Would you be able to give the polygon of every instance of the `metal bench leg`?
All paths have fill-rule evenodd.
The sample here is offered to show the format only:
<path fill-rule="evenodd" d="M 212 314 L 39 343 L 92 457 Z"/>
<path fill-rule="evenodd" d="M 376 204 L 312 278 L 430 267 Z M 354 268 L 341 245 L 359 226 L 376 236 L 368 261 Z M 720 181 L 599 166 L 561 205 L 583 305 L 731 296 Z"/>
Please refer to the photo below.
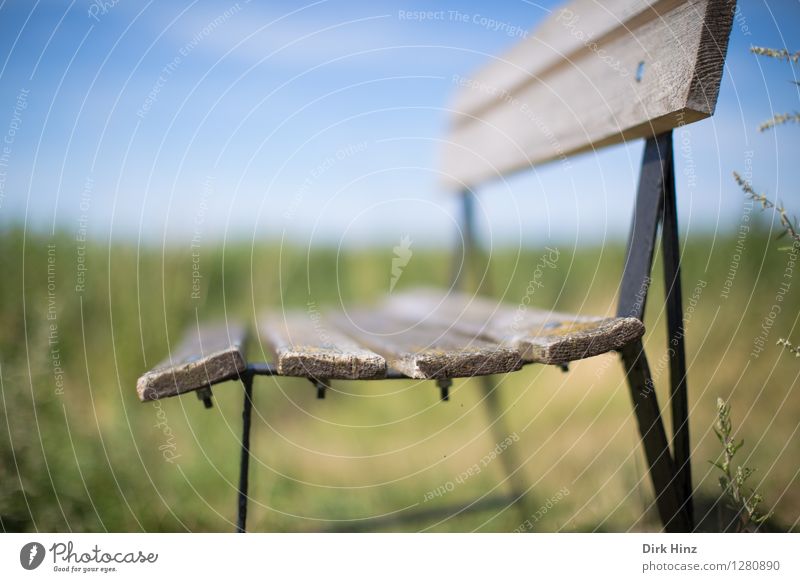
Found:
<path fill-rule="evenodd" d="M 641 341 L 623 347 L 621 354 L 629 385 L 638 426 L 642 439 L 651 478 L 654 487 L 658 511 L 665 530 L 669 532 L 686 532 L 692 529 L 686 509 L 678 490 L 677 473 L 670 451 L 658 404 L 650 371 Z"/>
<path fill-rule="evenodd" d="M 670 373 L 670 400 L 672 415 L 673 457 L 678 474 L 677 481 L 678 489 L 685 506 L 690 525 L 694 526 L 694 518 L 690 456 L 691 452 L 688 417 L 689 411 L 686 368 L 684 318 L 682 304 L 679 239 L 674 178 L 674 167 L 670 165 L 665 187 L 662 229 L 662 240 L 667 316 L 667 350 L 669 355 Z"/>
<path fill-rule="evenodd" d="M 643 319 L 647 295 L 651 282 L 650 276 L 659 223 L 662 227 L 662 247 L 664 256 L 671 390 L 670 397 L 673 425 L 674 458 L 670 453 L 648 365 L 640 341 L 622 350 L 622 355 L 657 497 L 661 517 L 667 531 L 690 531 L 693 525 L 691 473 L 689 463 L 688 402 L 686 384 L 683 321 L 681 298 L 678 238 L 674 179 L 673 144 L 671 131 L 648 139 L 645 146 L 634 218 L 620 293 L 619 316 Z"/>
<path fill-rule="evenodd" d="M 249 465 L 250 457 L 250 441 L 251 421 L 253 390 L 253 374 L 248 371 L 241 378 L 244 388 L 242 419 L 242 429 L 239 486 L 238 495 L 238 506 L 237 533 L 242 533 L 246 532 L 246 522 L 248 498 Z"/>

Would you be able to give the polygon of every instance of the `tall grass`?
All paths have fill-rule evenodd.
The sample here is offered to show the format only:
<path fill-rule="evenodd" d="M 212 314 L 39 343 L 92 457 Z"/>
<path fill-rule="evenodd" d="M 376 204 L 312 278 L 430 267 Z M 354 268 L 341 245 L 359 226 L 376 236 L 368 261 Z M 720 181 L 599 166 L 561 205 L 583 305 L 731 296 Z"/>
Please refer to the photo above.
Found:
<path fill-rule="evenodd" d="M 198 319 L 241 318 L 253 325 L 262 309 L 304 308 L 310 300 L 323 308 L 371 301 L 389 291 L 392 248 L 338 253 L 335 249 L 280 247 L 276 244 L 204 246 L 200 258 L 201 300 L 192 299 L 191 249 L 92 243 L 86 248 L 86 287 L 78 293 L 77 242 L 66 232 L 51 236 L 8 227 L 0 235 L 3 282 L 0 286 L 0 519 L 5 530 L 108 531 L 231 530 L 235 507 L 241 389 L 233 383 L 215 387 L 215 408 L 206 411 L 192 394 L 149 405 L 136 401 L 135 378 L 161 360 Z M 457 380 L 449 403 L 440 403 L 432 383 L 403 382 L 336 383 L 327 400 L 318 401 L 309 382 L 293 379 L 257 379 L 255 399 L 251 526 L 263 530 L 320 530 L 358 527 L 362 518 L 385 516 L 366 528 L 509 531 L 522 528 L 521 518 L 502 498 L 510 490 L 500 462 L 490 464 L 446 493 L 428 500 L 425 495 L 457 477 L 496 446 L 476 383 Z M 698 490 L 715 496 L 715 476 L 696 460 L 715 458 L 713 425 L 717 395 L 724 395 L 742 415 L 739 428 L 760 468 L 758 486 L 782 523 L 791 526 L 800 514 L 796 453 L 798 447 L 796 377 L 791 367 L 774 365 L 781 351 L 768 348 L 757 358 L 747 357 L 767 314 L 786 267 L 764 228 L 750 232 L 727 299 L 719 295 L 730 274 L 736 238 L 690 238 L 684 252 L 685 303 L 694 303 L 687 328 L 691 422 Z M 520 438 L 512 443 L 536 508 L 566 490 L 531 527 L 537 530 L 622 530 L 658 527 L 622 371 L 613 354 L 574 364 L 569 374 L 538 365 L 499 379 L 503 421 Z M 622 243 L 576 250 L 561 247 L 558 268 L 549 270 L 532 303 L 543 308 L 613 315 L 624 253 Z M 541 249 L 495 251 L 492 261 L 492 290 L 513 304 L 522 300 Z M 450 268 L 448 253 L 416 248 L 397 286 L 398 290 L 420 284 L 447 285 Z M 649 301 L 647 344 L 662 405 L 666 405 L 663 290 L 656 285 Z M 796 289 L 785 297 L 784 312 L 799 313 Z M 170 463 L 162 452 L 172 446 L 177 457 Z M 250 357 L 260 358 L 258 342 L 251 345 Z M 705 283 L 694 301 L 689 301 L 700 280 Z M 56 365 L 63 367 L 63 387 L 58 382 Z M 787 332 L 772 330 L 770 344 Z M 430 512 L 419 520 L 409 518 L 418 511 Z M 478 500 L 472 511 L 455 511 Z"/>

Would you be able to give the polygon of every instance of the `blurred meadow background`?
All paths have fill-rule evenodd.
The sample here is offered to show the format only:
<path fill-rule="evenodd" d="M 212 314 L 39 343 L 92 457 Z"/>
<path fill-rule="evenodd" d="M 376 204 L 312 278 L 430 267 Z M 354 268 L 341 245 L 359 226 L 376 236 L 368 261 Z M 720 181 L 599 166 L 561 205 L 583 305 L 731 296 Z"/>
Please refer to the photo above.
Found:
<path fill-rule="evenodd" d="M 331 0 L 306 4 L 190 1 L 141 5 L 125 2 L 2 2 L 0 14 L 0 273 L 0 525 L 4 531 L 233 531 L 236 508 L 242 393 L 239 383 L 218 385 L 209 411 L 193 394 L 142 405 L 135 396 L 136 378 L 162 360 L 201 319 L 242 319 L 255 329 L 263 310 L 331 308 L 375 301 L 389 291 L 394 246 L 408 236 L 413 253 L 395 289 L 448 285 L 458 212 L 456 196 L 439 189 L 438 141 L 445 134 L 456 75 L 465 75 L 520 40 L 559 3 L 443 1 L 441 18 L 420 19 L 407 14 L 432 9 L 426 1 L 363 4 Z M 257 531 L 647 531 L 660 529 L 624 377 L 616 354 L 571 364 L 569 371 L 538 365 L 496 379 L 496 400 L 486 402 L 478 380 L 457 380 L 446 404 L 431 381 L 337 382 L 323 401 L 305 379 L 256 378 L 248 528 Z M 757 125 L 774 114 L 799 108 L 796 65 L 751 55 L 752 44 L 800 49 L 800 9 L 795 2 L 741 2 L 734 24 L 716 116 L 675 132 L 694 481 L 703 530 L 719 528 L 717 471 L 709 464 L 722 453 L 713 429 L 719 397 L 731 403 L 735 436 L 745 440 L 736 462 L 758 469 L 750 481 L 763 494 L 772 530 L 796 530 L 800 519 L 800 359 L 775 344 L 781 338 L 799 341 L 800 293 L 776 216 L 747 201 L 731 176 L 736 170 L 791 212 L 800 209 L 797 127 L 758 132 Z M 589 315 L 614 314 L 643 144 L 635 142 L 577 157 L 571 165 L 553 164 L 489 185 L 478 194 L 478 238 L 491 266 L 486 272 L 493 295 L 515 305 L 522 300 L 541 255 L 557 248 L 560 260 L 543 273 L 531 305 Z M 657 257 L 646 319 L 646 346 L 668 427 L 663 291 Z M 268 358 L 257 341 L 248 346 L 252 362 Z"/>
<path fill-rule="evenodd" d="M 192 254 L 185 250 L 96 244 L 87 253 L 95 283 L 85 294 L 75 295 L 73 270 L 58 269 L 58 347 L 64 371 L 63 393 L 58 395 L 50 353 L 47 284 L 48 244 L 56 245 L 57 265 L 69 262 L 75 244 L 70 236 L 24 238 L 20 230 L 3 233 L 2 270 L 20 275 L 16 285 L 3 285 L 3 385 L 1 514 L 5 530 L 211 531 L 232 529 L 235 510 L 242 390 L 237 382 L 214 387 L 214 407 L 207 411 L 193 394 L 154 403 L 139 404 L 134 389 L 137 376 L 157 362 L 198 319 L 242 318 L 254 326 L 261 308 L 306 307 L 308 300 L 326 306 L 375 300 L 387 292 L 392 254 L 389 248 L 339 254 L 335 248 L 304 249 L 266 245 L 210 248 L 203 255 L 203 301 L 190 303 L 191 277 L 174 275 L 188 270 Z M 456 380 L 450 402 L 440 402 L 433 381 L 335 382 L 326 400 L 317 400 L 313 385 L 302 379 L 256 378 L 250 528 L 271 531 L 367 530 L 372 531 L 512 531 L 539 512 L 531 531 L 617 531 L 659 529 L 624 377 L 616 354 L 574 363 L 567 374 L 555 367 L 534 366 L 498 379 L 499 411 L 487 410 L 478 380 Z M 787 295 L 782 316 L 759 358 L 749 356 L 765 318 L 785 268 L 766 219 L 756 216 L 732 286 L 723 299 L 736 238 L 696 238 L 686 243 L 684 270 L 694 468 L 699 510 L 712 530 L 718 515 L 709 506 L 719 495 L 716 473 L 707 461 L 718 459 L 721 449 L 712 431 L 718 396 L 732 403 L 736 436 L 746 442 L 740 461 L 758 469 L 753 482 L 764 494 L 776 528 L 795 529 L 800 512 L 797 360 L 771 341 L 792 330 L 799 306 L 796 292 Z M 616 244 L 561 252 L 558 267 L 546 271 L 533 301 L 537 306 L 600 314 L 613 313 L 624 247 Z M 522 297 L 544 248 L 502 253 L 493 257 L 489 275 L 508 300 Z M 662 407 L 667 403 L 662 287 L 656 283 L 651 294 L 646 343 Z M 447 283 L 448 255 L 420 249 L 409 263 L 397 288 Z M 516 481 L 529 487 L 522 509 L 509 499 Z M 479 461 L 508 436 L 514 442 L 484 467 Z M 457 481 L 476 462 L 481 471 Z M 248 354 L 259 359 L 259 344 L 253 343 Z M 26 293 L 18 292 L 23 273 Z"/>

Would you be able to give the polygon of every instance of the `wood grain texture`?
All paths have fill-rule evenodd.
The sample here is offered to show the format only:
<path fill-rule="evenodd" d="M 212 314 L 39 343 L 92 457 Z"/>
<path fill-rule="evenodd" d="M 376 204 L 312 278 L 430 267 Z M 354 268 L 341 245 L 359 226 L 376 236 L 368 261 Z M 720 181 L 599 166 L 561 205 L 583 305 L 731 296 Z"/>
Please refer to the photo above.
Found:
<path fill-rule="evenodd" d="M 568 65 L 568 60 L 587 50 L 585 37 L 595 41 L 606 39 L 613 33 L 619 34 L 620 24 L 628 22 L 632 17 L 643 13 L 657 4 L 658 0 L 604 0 L 602 4 L 594 0 L 566 2 L 556 8 L 526 39 L 515 44 L 505 53 L 489 61 L 473 77 L 489 86 L 510 92 L 536 80 L 529 72 L 541 73 Z M 457 110 L 477 114 L 496 105 L 496 95 L 489 91 L 466 90 L 455 95 L 454 106 Z M 469 120 L 461 118 L 455 118 L 455 124 Z M 671 2 L 673 6 L 679 4 L 679 0 Z M 578 16 L 577 20 L 573 21 L 573 15 Z"/>
<path fill-rule="evenodd" d="M 385 308 L 394 318 L 404 321 L 418 321 L 433 326 L 442 326 L 488 341 L 516 347 L 525 361 L 549 364 L 561 364 L 620 349 L 641 337 L 645 328 L 639 319 L 628 317 L 601 317 L 581 316 L 531 308 L 521 297 L 518 305 L 506 304 L 490 299 L 459 293 L 443 294 L 439 291 L 422 289 L 392 297 Z"/>
<path fill-rule="evenodd" d="M 247 366 L 244 351 L 246 336 L 246 328 L 239 324 L 222 323 L 189 330 L 179 347 L 171 353 L 167 359 L 138 379 L 137 390 L 140 400 L 147 401 L 177 395 L 237 377 Z"/>
<path fill-rule="evenodd" d="M 333 327 L 330 323 L 317 313 L 290 311 L 291 312 L 266 314 L 259 322 L 260 336 L 262 340 L 274 355 L 274 362 L 280 375 L 306 377 L 321 379 L 374 379 L 386 377 L 386 362 L 383 357 L 360 345 Z"/>
<path fill-rule="evenodd" d="M 530 166 L 630 139 L 651 136 L 713 115 L 718 94 L 735 4 L 735 0 L 616 0 L 602 4 L 589 0 L 578 0 L 556 11 L 537 32 L 470 78 L 453 77 L 460 91 L 453 105 L 452 131 L 441 154 L 446 186 L 461 189 Z"/>
<path fill-rule="evenodd" d="M 459 378 L 511 372 L 520 369 L 523 363 L 520 353 L 516 348 L 473 337 L 446 326 L 409 322 L 396 319 L 391 312 L 381 309 L 353 311 L 333 317 L 341 330 L 385 357 L 389 367 L 410 377 L 420 379 Z"/>

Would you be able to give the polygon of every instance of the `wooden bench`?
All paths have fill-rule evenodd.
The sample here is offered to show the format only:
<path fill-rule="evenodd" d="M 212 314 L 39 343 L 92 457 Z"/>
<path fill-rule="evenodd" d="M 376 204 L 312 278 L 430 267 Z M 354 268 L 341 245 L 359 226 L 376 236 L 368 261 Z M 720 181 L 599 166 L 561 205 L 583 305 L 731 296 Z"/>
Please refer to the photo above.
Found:
<path fill-rule="evenodd" d="M 393 295 L 377 305 L 356 307 L 344 313 L 272 312 L 259 317 L 253 325 L 227 323 L 191 329 L 184 343 L 160 365 L 140 378 L 136 390 L 143 401 L 196 391 L 209 407 L 212 385 L 234 379 L 242 380 L 245 389 L 239 496 L 239 532 L 245 529 L 253 375 L 309 377 L 323 397 L 330 380 L 435 379 L 445 400 L 450 379 L 511 373 L 530 363 L 560 365 L 615 350 L 621 354 L 644 447 L 659 514 L 666 531 L 690 531 L 694 528 L 685 357 L 671 129 L 713 115 L 735 6 L 734 0 L 615 0 L 603 3 L 578 0 L 553 13 L 534 34 L 469 78 L 461 78 L 443 155 L 444 186 L 461 195 L 463 245 L 455 254 L 476 257 L 472 208 L 476 187 L 509 173 L 630 139 L 644 138 L 646 142 L 616 317 L 595 317 L 518 308 L 466 290 L 458 275 L 453 278 L 457 293 L 425 289 Z M 667 437 L 641 340 L 645 330 L 642 323 L 659 227 L 663 254 L 670 363 L 671 437 Z M 269 363 L 247 363 L 245 349 L 249 332 L 275 356 Z"/>

